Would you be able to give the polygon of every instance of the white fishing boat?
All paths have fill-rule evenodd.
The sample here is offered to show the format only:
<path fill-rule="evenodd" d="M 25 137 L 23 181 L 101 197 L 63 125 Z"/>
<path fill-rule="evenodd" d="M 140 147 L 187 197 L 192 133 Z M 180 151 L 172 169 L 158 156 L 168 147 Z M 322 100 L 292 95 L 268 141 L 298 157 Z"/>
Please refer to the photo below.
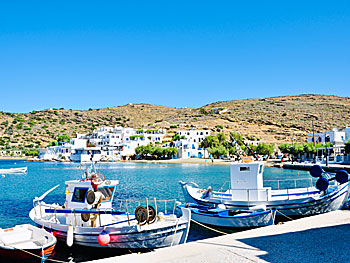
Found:
<path fill-rule="evenodd" d="M 52 253 L 55 247 L 57 240 L 52 234 L 48 232 L 44 229 L 40 228 L 27 224 L 17 225 L 15 227 L 4 229 L 0 229 L 0 256 L 5 258 L 9 258 L 19 260 L 31 258 L 36 256 L 42 259 L 42 261 L 46 260 Z"/>
<path fill-rule="evenodd" d="M 19 168 L 14 168 L 0 169 L 0 174 L 6 174 L 21 173 L 26 173 L 27 171 L 27 167 L 17 167 Z"/>
<path fill-rule="evenodd" d="M 261 162 L 253 162 L 249 163 L 232 163 L 230 167 L 230 188 L 224 191 L 215 191 L 209 187 L 206 189 L 201 188 L 195 183 L 190 183 L 180 182 L 186 202 L 191 203 L 195 203 L 206 206 L 216 206 L 221 203 L 229 208 L 242 210 L 246 210 L 253 206 L 265 205 L 267 209 L 275 209 L 286 215 L 309 215 L 323 213 L 340 209 L 348 198 L 349 192 L 349 177 L 347 171 L 338 171 L 334 178 L 329 178 L 329 175 L 325 174 L 319 166 L 315 166 L 311 171 L 314 177 L 319 177 L 316 186 L 296 188 L 280 189 L 273 190 L 269 187 L 263 187 L 263 176 L 264 164 Z M 329 180 L 336 180 L 335 185 L 329 186 Z"/>
<path fill-rule="evenodd" d="M 124 248 L 154 248 L 170 246 L 185 243 L 189 232 L 191 213 L 187 207 L 182 209 L 182 216 L 178 218 L 173 214 L 165 214 L 158 211 L 156 203 L 154 208 L 146 201 L 146 205 L 138 207 L 133 215 L 127 211 L 117 211 L 112 208 L 112 203 L 118 180 L 105 180 L 104 175 L 97 172 L 92 168 L 88 173 L 87 171 L 81 180 L 76 180 L 66 181 L 66 195 L 65 202 L 63 206 L 56 204 L 47 204 L 42 201 L 45 196 L 57 186 L 49 190 L 40 197 L 33 200 L 34 207 L 29 214 L 30 218 L 37 224 L 53 231 L 58 239 L 66 242 L 68 246 L 75 244 L 84 246 L 97 247 Z"/>
<path fill-rule="evenodd" d="M 239 210 L 227 209 L 225 205 L 220 204 L 216 207 L 209 207 L 191 203 L 189 204 L 181 204 L 176 207 L 180 208 L 187 207 L 191 210 L 191 219 L 199 222 L 205 224 L 219 227 L 236 228 L 245 228 L 265 226 L 274 224 L 276 214 L 276 210 L 267 210 L 264 206 L 252 208 L 249 210 Z"/>

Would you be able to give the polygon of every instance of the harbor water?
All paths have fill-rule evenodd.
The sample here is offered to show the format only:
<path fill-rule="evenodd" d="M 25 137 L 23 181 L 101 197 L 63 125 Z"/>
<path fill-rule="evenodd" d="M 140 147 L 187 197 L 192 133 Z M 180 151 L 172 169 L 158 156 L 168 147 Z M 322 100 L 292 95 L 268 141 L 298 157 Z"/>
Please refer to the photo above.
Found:
<path fill-rule="evenodd" d="M 124 209 L 128 208 L 129 213 L 133 213 L 138 204 L 145 205 L 147 197 L 151 205 L 156 198 L 159 210 L 172 212 L 174 207 L 174 201 L 185 201 L 178 181 L 194 182 L 205 189 L 209 186 L 217 190 L 223 186 L 228 188 L 229 175 L 229 165 L 179 164 L 149 163 L 111 163 L 97 163 L 96 168 L 105 175 L 106 179 L 112 179 L 120 181 L 112 207 Z M 1 188 L 0 195 L 1 200 L 0 211 L 0 227 L 5 228 L 24 223 L 34 224 L 29 218 L 28 214 L 33 205 L 32 201 L 34 197 L 39 196 L 57 184 L 61 185 L 43 200 L 47 203 L 58 203 L 63 205 L 65 196 L 65 181 L 80 179 L 86 167 L 76 163 L 29 162 L 22 160 L 0 160 L 0 168 L 28 167 L 28 172 L 24 174 L 0 174 L 0 184 Z M 266 167 L 264 171 L 264 186 L 269 186 L 273 189 L 280 188 L 305 187 L 310 186 L 311 177 L 307 171 L 286 170 Z M 74 246 L 68 249 L 64 243 L 59 243 L 53 258 L 62 261 L 72 260 L 76 262 L 102 258 L 127 253 L 134 253 L 139 251 L 104 249 L 96 249 Z M 216 236 L 216 233 L 204 229 L 191 223 L 191 228 L 188 240 L 189 242 L 200 239 Z M 135 201 L 126 203 L 126 199 Z"/>

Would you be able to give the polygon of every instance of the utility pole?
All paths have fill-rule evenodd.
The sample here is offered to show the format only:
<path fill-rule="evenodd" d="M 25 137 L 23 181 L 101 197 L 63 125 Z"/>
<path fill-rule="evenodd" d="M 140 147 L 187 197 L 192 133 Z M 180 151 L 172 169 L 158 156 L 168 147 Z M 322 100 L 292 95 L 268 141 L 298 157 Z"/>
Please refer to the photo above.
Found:
<path fill-rule="evenodd" d="M 313 142 L 315 150 L 316 150 L 315 134 L 315 132 L 313 118 L 312 120 L 312 124 L 313 138 Z M 316 163 L 316 154 L 313 154 L 314 163 Z"/>
<path fill-rule="evenodd" d="M 312 125 L 313 135 L 313 139 L 314 147 L 316 148 L 315 136 L 314 123 L 312 119 Z"/>

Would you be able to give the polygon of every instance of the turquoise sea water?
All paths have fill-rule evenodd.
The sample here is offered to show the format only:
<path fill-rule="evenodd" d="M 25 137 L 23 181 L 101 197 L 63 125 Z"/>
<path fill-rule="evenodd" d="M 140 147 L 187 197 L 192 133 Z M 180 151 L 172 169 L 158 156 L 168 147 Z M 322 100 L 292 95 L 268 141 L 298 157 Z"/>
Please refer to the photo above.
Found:
<path fill-rule="evenodd" d="M 198 164 L 161 164 L 121 163 L 100 163 L 95 166 L 109 179 L 116 179 L 120 181 L 118 189 L 115 195 L 114 206 L 120 208 L 120 199 L 146 200 L 146 196 L 152 200 L 174 199 L 184 201 L 182 192 L 178 183 L 181 180 L 189 182 L 195 182 L 204 188 L 210 186 L 214 189 L 219 189 L 229 178 L 229 166 L 218 166 Z M 35 196 L 39 196 L 49 189 L 58 184 L 59 188 L 50 193 L 43 201 L 50 203 L 56 202 L 60 204 L 64 204 L 65 192 L 65 180 L 80 179 L 82 174 L 81 165 L 74 163 L 53 163 L 31 162 L 19 160 L 0 160 L 0 168 L 21 167 L 28 166 L 28 174 L 8 174 L 0 177 L 0 228 L 10 227 L 16 224 L 31 223 L 28 214 L 33 205 L 32 201 Z M 277 183 L 267 180 L 286 179 L 293 179 L 280 182 L 280 188 L 294 186 L 294 179 L 311 178 L 308 172 L 304 171 L 284 170 L 276 168 L 265 168 L 264 174 L 265 186 L 277 187 Z M 113 255 L 120 252 L 106 252 L 89 254 L 85 248 L 76 248 L 66 249 L 64 244 L 59 244 L 55 257 L 61 260 L 67 260 L 70 256 L 76 261 L 99 258 Z M 217 235 L 192 224 L 189 241 L 215 236 Z M 308 186 L 308 181 L 298 180 L 297 187 Z M 173 209 L 173 202 L 167 202 L 168 211 Z M 131 213 L 138 203 L 133 206 L 129 204 L 128 208 Z M 164 210 L 164 202 L 158 207 Z"/>

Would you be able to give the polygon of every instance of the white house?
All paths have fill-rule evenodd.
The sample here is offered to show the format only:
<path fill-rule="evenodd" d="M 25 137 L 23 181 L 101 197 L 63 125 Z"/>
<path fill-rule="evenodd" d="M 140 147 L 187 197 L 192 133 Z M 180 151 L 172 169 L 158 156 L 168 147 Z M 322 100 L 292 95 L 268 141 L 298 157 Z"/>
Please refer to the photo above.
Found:
<path fill-rule="evenodd" d="M 344 128 L 345 136 L 345 142 L 348 142 L 350 139 L 350 127 L 346 127 Z"/>
<path fill-rule="evenodd" d="M 312 134 L 308 134 L 308 143 L 313 142 L 325 144 L 325 143 L 329 142 L 334 145 L 331 147 L 317 148 L 316 161 L 323 163 L 341 163 L 346 162 L 347 158 L 344 147 L 346 142 L 350 139 L 350 128 L 347 126 L 341 129 L 335 128 L 328 132 L 318 133 Z M 324 153 L 326 150 L 327 154 L 325 156 Z"/>
<path fill-rule="evenodd" d="M 177 157 L 180 158 L 206 158 L 210 157 L 206 149 L 202 148 L 200 148 L 200 144 L 206 137 L 210 135 L 211 132 L 208 130 L 181 130 L 176 132 L 182 139 L 179 140 L 171 143 L 166 143 L 165 147 L 173 146 L 177 147 L 178 151 Z"/>
<path fill-rule="evenodd" d="M 92 154 L 94 159 L 94 160 L 107 159 L 126 159 L 130 156 L 134 155 L 136 147 L 143 145 L 147 145 L 152 142 L 154 144 L 161 144 L 166 133 L 166 129 L 154 130 L 145 130 L 130 128 L 126 128 L 118 126 L 113 127 L 102 127 L 89 134 L 77 134 L 77 138 L 71 139 L 70 144 L 66 144 L 65 147 L 70 147 L 66 153 L 70 160 L 80 162 L 89 161 Z M 62 146 L 54 146 L 58 148 L 54 149 L 50 147 L 42 150 L 41 158 L 50 160 L 57 158 L 57 152 L 61 151 Z"/>
<path fill-rule="evenodd" d="M 65 143 L 60 145 L 52 146 L 45 148 L 39 149 L 39 159 L 46 160 L 70 160 L 71 154 L 76 148 L 83 148 L 87 146 L 87 142 L 86 135 L 84 134 L 77 134 L 77 138 L 72 138 L 69 143 Z"/>
<path fill-rule="evenodd" d="M 308 143 L 313 142 L 314 142 L 314 137 L 316 143 L 324 143 L 322 144 L 329 142 L 335 146 L 344 146 L 344 145 L 346 141 L 346 129 L 348 132 L 348 137 L 349 135 L 349 128 L 340 129 L 336 128 L 335 128 L 331 131 L 318 133 L 312 134 L 308 134 Z"/>
<path fill-rule="evenodd" d="M 91 160 L 94 161 L 100 161 L 102 156 L 101 147 L 85 147 L 81 148 L 76 148 L 72 151 L 70 156 L 70 160 L 76 162 L 90 162 Z"/>

